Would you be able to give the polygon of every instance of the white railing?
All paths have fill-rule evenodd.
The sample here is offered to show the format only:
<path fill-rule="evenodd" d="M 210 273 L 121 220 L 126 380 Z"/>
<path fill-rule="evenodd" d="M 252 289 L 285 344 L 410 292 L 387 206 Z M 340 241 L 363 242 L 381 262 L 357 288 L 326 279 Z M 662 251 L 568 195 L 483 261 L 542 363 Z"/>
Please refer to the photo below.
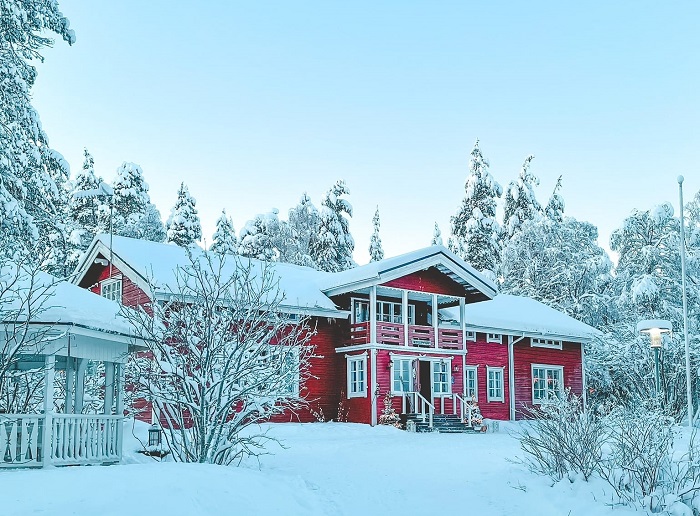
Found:
<path fill-rule="evenodd" d="M 55 465 L 82 464 L 112 462 L 118 462 L 121 458 L 120 434 L 123 420 L 122 416 L 103 415 L 52 414 L 52 437 L 51 462 Z"/>
<path fill-rule="evenodd" d="M 409 410 L 414 413 L 421 414 L 422 422 L 426 422 L 426 408 L 427 412 L 429 425 L 431 429 L 433 426 L 433 418 L 435 411 L 435 406 L 431 403 L 418 392 L 405 392 L 402 401 L 402 407 L 403 413 L 407 413 L 407 398 L 409 402 Z"/>
<path fill-rule="evenodd" d="M 0 467 L 42 467 L 41 447 L 44 419 L 43 415 L 13 414 L 0 414 Z"/>
<path fill-rule="evenodd" d="M 467 403 L 460 395 L 455 393 L 453 399 L 453 410 L 456 415 L 456 406 L 459 405 L 461 413 L 461 419 L 466 422 L 468 426 L 472 427 L 472 408 L 471 404 Z"/>

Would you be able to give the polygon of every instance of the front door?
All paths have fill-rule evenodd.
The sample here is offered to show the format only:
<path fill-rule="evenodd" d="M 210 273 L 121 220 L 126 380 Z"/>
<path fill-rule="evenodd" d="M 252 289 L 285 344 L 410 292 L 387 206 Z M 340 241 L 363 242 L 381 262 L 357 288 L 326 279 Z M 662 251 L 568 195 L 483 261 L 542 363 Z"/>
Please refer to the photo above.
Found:
<path fill-rule="evenodd" d="M 419 363 L 419 391 L 422 396 L 431 403 L 433 402 L 432 399 L 432 361 L 420 360 Z"/>

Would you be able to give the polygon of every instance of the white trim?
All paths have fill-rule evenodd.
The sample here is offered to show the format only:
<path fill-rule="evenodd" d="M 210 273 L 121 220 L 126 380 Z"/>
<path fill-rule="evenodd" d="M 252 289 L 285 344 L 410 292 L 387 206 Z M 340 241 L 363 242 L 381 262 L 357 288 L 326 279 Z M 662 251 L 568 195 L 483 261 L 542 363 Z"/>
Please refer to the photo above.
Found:
<path fill-rule="evenodd" d="M 414 380 L 413 373 L 413 362 L 420 357 L 396 356 L 390 356 L 391 373 L 390 376 L 390 396 L 401 396 L 413 390 L 413 384 Z M 409 367 L 408 390 L 395 390 L 395 379 L 394 375 L 397 370 L 397 366 L 400 369 L 399 363 L 409 363 Z"/>
<path fill-rule="evenodd" d="M 120 304 L 122 304 L 123 294 L 123 282 L 121 274 L 120 276 L 108 278 L 99 282 L 100 290 L 100 296 L 107 299 L 118 302 Z M 115 292 L 105 292 L 105 290 L 110 290 L 116 285 L 118 285 L 118 289 L 115 289 Z M 116 297 L 118 293 L 118 298 Z"/>
<path fill-rule="evenodd" d="M 514 361 L 514 346 L 522 337 L 516 340 L 511 336 L 508 336 L 508 370 L 509 374 L 508 379 L 509 405 L 509 419 L 513 422 L 516 418 L 516 397 L 515 384 Z"/>
<path fill-rule="evenodd" d="M 347 386 L 346 397 L 349 399 L 361 397 L 367 397 L 368 378 L 367 371 L 367 353 L 355 355 L 346 355 L 346 388 Z M 361 364 L 361 371 L 363 376 L 361 382 L 362 390 L 355 391 L 351 390 L 353 389 L 351 374 L 352 370 L 350 365 L 354 362 L 357 362 Z M 355 384 L 359 383 L 357 378 Z M 357 373 L 358 369 L 356 367 L 355 372 Z"/>
<path fill-rule="evenodd" d="M 548 401 L 540 399 L 538 400 L 535 399 L 535 381 L 534 369 L 544 369 L 546 378 L 547 370 L 554 371 L 558 371 L 560 375 L 560 384 L 557 390 L 560 395 L 564 393 L 564 366 L 560 365 L 542 364 L 532 364 L 531 365 L 531 387 L 532 405 L 539 405 Z M 545 388 L 548 392 L 553 389 Z"/>
<path fill-rule="evenodd" d="M 505 388 L 504 367 L 498 367 L 486 366 L 486 384 L 487 402 L 504 402 L 505 394 Z M 500 373 L 500 388 L 501 396 L 491 396 L 490 393 L 491 390 L 489 385 L 490 377 L 492 371 L 495 373 Z"/>
<path fill-rule="evenodd" d="M 585 358 L 584 347 L 581 343 L 581 363 L 582 385 L 582 397 L 584 414 L 586 412 L 587 398 L 587 391 L 585 369 Z"/>
<path fill-rule="evenodd" d="M 469 399 L 473 396 L 477 403 L 479 398 L 478 391 L 478 365 L 468 365 L 464 367 L 463 376 L 464 374 L 464 396 Z M 469 381 L 468 373 L 473 371 L 474 375 L 474 393 L 470 395 L 468 388 L 468 379 Z"/>
<path fill-rule="evenodd" d="M 475 331 L 469 330 L 465 330 L 465 341 L 468 342 L 476 342 L 477 340 L 477 332 Z"/>
<path fill-rule="evenodd" d="M 377 420 L 377 399 L 379 395 L 379 390 L 380 386 L 377 380 L 377 349 L 370 350 L 371 366 L 371 372 L 370 379 L 372 383 L 371 402 L 371 408 L 372 412 L 371 417 L 371 426 L 376 426 L 378 421 Z"/>
<path fill-rule="evenodd" d="M 452 367 L 451 360 L 441 359 L 431 359 L 431 393 L 432 397 L 443 397 L 451 395 L 453 393 L 452 388 Z M 438 383 L 447 387 L 445 391 L 436 392 L 434 388 L 437 383 Z M 446 375 L 446 379 L 445 382 L 435 382 L 436 375 Z M 440 369 L 436 371 L 435 364 L 440 364 Z M 445 371 L 442 370 L 443 366 L 446 368 Z"/>
<path fill-rule="evenodd" d="M 530 346 L 533 347 L 543 348 L 556 349 L 561 350 L 563 346 L 563 341 L 561 340 L 550 339 L 530 337 Z"/>
<path fill-rule="evenodd" d="M 465 350 L 453 349 L 438 349 L 432 348 L 410 347 L 399 346 L 394 344 L 358 344 L 354 345 L 336 348 L 336 353 L 349 352 L 363 350 L 375 350 L 400 351 L 403 353 L 413 352 L 417 355 L 424 357 L 426 352 L 431 354 L 455 356 L 463 355 L 467 354 Z"/>
<path fill-rule="evenodd" d="M 486 336 L 486 342 L 489 343 L 502 343 L 503 335 L 502 333 L 487 333 Z"/>

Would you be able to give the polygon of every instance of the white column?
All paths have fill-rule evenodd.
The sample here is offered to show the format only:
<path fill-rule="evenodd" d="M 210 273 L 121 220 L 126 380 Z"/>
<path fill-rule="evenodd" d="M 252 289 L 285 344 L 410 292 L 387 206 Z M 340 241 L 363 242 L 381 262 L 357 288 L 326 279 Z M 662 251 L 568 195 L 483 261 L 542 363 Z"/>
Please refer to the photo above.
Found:
<path fill-rule="evenodd" d="M 74 413 L 73 404 L 73 395 L 75 387 L 75 374 L 74 359 L 71 357 L 66 357 L 65 382 L 65 390 L 64 413 L 69 414 Z"/>
<path fill-rule="evenodd" d="M 85 374 L 88 363 L 88 359 L 82 358 L 78 360 L 76 379 L 75 396 L 75 408 L 74 412 L 77 414 L 81 414 L 84 406 L 85 380 Z"/>
<path fill-rule="evenodd" d="M 437 294 L 432 294 L 432 323 L 434 331 L 434 347 L 437 348 L 439 347 L 438 328 L 438 298 Z"/>
<path fill-rule="evenodd" d="M 377 359 L 376 361 L 377 349 L 371 349 L 370 352 L 371 374 L 371 381 L 368 386 L 371 390 L 371 426 L 377 426 L 377 388 L 378 384 L 377 379 Z"/>
<path fill-rule="evenodd" d="M 376 286 L 372 286 L 370 290 L 369 300 L 370 324 L 370 344 L 376 344 L 377 338 L 377 291 Z"/>
<path fill-rule="evenodd" d="M 43 467 L 51 467 L 51 454 L 53 423 L 52 421 L 55 367 L 55 355 L 45 355 L 44 374 L 44 401 L 43 405 L 44 417 L 44 423 L 42 439 L 42 461 Z"/>
<path fill-rule="evenodd" d="M 461 297 L 459 300 L 460 322 L 461 329 L 462 335 L 462 349 L 467 349 L 466 341 L 467 343 L 466 336 L 466 322 L 465 303 L 465 299 Z"/>
<path fill-rule="evenodd" d="M 112 407 L 114 399 L 115 368 L 115 364 L 112 362 L 105 362 L 105 385 L 104 408 L 104 415 L 112 415 Z"/>
<path fill-rule="evenodd" d="M 117 364 L 116 382 L 116 415 L 120 416 L 124 416 L 124 406 L 125 376 L 125 363 Z M 123 425 L 121 420 L 118 420 L 116 429 L 117 431 L 117 439 L 116 443 L 118 456 L 121 461 L 122 453 L 123 431 Z"/>
<path fill-rule="evenodd" d="M 409 322 L 408 318 L 409 314 L 408 305 L 408 291 L 404 290 L 402 292 L 402 314 L 404 334 L 404 346 L 408 346 L 409 332 Z"/>
<path fill-rule="evenodd" d="M 508 338 L 508 378 L 509 400 L 509 417 L 512 421 L 516 420 L 515 413 L 516 402 L 515 397 L 515 389 L 514 366 L 514 347 L 513 336 L 509 335 Z"/>
<path fill-rule="evenodd" d="M 582 386 L 582 395 L 581 393 L 583 403 L 583 407 L 584 413 L 586 412 L 587 400 L 587 392 L 585 370 L 585 361 L 584 344 L 583 342 L 580 344 L 581 348 L 581 364 Z M 562 382 L 564 380 L 562 377 Z"/>

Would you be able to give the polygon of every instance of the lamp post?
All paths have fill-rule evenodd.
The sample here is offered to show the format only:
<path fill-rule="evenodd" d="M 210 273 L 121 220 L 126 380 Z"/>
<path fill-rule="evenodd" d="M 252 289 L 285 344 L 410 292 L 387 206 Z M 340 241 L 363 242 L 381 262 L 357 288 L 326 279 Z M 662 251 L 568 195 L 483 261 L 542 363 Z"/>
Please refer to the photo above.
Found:
<path fill-rule="evenodd" d="M 659 354 L 662 347 L 662 334 L 672 332 L 672 325 L 670 321 L 658 319 L 654 319 L 652 320 L 642 320 L 637 325 L 637 331 L 641 333 L 646 333 L 650 335 L 651 341 L 651 347 L 654 351 L 655 373 L 655 391 L 657 395 L 660 393 L 660 375 Z"/>
<path fill-rule="evenodd" d="M 680 252 L 681 258 L 682 280 L 683 319 L 684 325 L 685 349 L 686 373 L 686 384 L 688 420 L 688 424 L 691 428 L 693 424 L 692 389 L 691 383 L 689 342 L 686 282 L 686 258 L 684 220 L 683 185 L 684 177 L 680 174 L 677 179 L 679 187 L 680 217 Z"/>

